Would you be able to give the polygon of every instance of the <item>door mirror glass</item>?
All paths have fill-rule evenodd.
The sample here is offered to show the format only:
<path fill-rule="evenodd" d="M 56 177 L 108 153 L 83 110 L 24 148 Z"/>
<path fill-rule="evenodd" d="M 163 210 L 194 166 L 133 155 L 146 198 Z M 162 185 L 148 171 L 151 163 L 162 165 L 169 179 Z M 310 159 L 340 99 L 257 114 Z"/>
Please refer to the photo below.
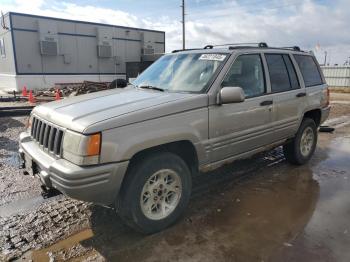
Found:
<path fill-rule="evenodd" d="M 127 86 L 128 84 L 127 80 L 123 79 L 117 79 L 116 84 L 117 88 L 123 88 Z"/>
<path fill-rule="evenodd" d="M 245 99 L 245 95 L 243 89 L 240 87 L 223 87 L 220 91 L 218 99 L 220 104 L 234 103 L 243 102 Z"/>

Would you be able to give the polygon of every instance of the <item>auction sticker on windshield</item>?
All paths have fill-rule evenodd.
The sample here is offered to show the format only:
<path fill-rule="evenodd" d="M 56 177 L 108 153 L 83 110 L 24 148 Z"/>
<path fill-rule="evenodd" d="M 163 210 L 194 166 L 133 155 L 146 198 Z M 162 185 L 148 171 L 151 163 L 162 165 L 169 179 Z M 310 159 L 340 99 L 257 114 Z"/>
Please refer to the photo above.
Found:
<path fill-rule="evenodd" d="M 219 61 L 223 61 L 225 59 L 226 55 L 222 54 L 216 54 L 210 53 L 212 54 L 202 54 L 199 58 L 199 60 L 206 60 Z"/>

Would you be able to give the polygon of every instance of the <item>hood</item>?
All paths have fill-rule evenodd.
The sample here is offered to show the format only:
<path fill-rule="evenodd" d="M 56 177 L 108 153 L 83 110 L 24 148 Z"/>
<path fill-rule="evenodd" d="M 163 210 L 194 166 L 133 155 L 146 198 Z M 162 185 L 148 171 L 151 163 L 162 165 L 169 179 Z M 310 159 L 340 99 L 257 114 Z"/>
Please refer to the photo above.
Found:
<path fill-rule="evenodd" d="M 132 88 L 126 88 L 124 89 L 116 89 L 98 92 L 70 98 L 41 105 L 34 108 L 33 113 L 38 116 L 46 120 L 65 128 L 82 133 L 91 133 L 101 131 L 107 129 L 129 124 L 178 112 L 206 106 L 208 97 L 204 94 L 194 94 L 163 92 Z"/>

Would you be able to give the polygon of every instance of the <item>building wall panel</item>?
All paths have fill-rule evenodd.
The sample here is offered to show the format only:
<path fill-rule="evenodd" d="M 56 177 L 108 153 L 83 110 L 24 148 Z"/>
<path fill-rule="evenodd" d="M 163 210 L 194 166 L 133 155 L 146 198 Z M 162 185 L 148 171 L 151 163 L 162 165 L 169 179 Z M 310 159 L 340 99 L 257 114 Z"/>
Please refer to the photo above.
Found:
<path fill-rule="evenodd" d="M 349 87 L 350 89 L 350 67 L 348 66 L 324 66 L 322 67 L 321 67 L 326 80 L 327 84 L 332 87 Z"/>
<path fill-rule="evenodd" d="M 0 27 L 0 39 L 3 39 L 5 51 L 5 56 L 0 56 L 0 74 L 15 74 L 15 70 L 14 55 L 12 45 L 12 38 L 11 31 Z M 4 15 L 4 17 L 5 23 L 7 27 L 10 27 L 10 20 L 8 15 Z M 0 82 L 0 86 L 1 88 L 1 84 Z"/>
<path fill-rule="evenodd" d="M 18 72 L 25 73 L 42 73 L 42 58 L 40 53 L 39 44 L 39 35 L 40 34 L 26 31 L 13 31 L 15 41 L 14 45 L 16 52 L 17 68 Z"/>

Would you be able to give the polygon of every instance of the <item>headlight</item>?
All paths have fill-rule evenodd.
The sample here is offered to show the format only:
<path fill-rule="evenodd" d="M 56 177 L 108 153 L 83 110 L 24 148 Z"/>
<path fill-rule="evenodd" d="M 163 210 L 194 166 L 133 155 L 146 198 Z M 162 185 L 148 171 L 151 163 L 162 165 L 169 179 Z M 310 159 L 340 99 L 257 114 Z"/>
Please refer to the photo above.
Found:
<path fill-rule="evenodd" d="M 99 162 L 101 147 L 101 133 L 98 133 L 90 135 L 84 135 L 71 131 L 67 130 L 65 133 L 63 143 L 63 158 L 74 163 L 78 165 L 89 165 L 98 164 Z"/>

